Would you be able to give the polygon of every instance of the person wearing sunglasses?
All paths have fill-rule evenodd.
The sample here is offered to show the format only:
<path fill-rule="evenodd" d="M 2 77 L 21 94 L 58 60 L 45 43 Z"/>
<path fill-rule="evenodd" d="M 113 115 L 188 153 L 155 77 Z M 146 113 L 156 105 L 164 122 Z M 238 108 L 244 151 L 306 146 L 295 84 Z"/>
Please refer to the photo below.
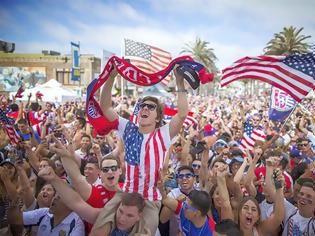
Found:
<path fill-rule="evenodd" d="M 311 146 L 311 141 L 307 138 L 298 138 L 297 141 L 297 150 L 299 150 L 300 151 L 302 155 L 301 156 L 302 160 L 300 161 L 304 162 L 308 163 L 308 164 L 314 161 L 315 161 L 315 154 L 312 149 Z"/>
<path fill-rule="evenodd" d="M 212 218 L 208 218 L 207 214 L 210 208 L 211 202 L 210 197 L 208 193 L 204 191 L 192 190 L 186 197 L 185 201 L 181 201 L 172 198 L 167 195 L 164 188 L 164 183 L 162 173 L 160 173 L 159 181 L 158 186 L 160 191 L 162 195 L 162 199 L 163 205 L 169 208 L 174 213 L 179 216 L 180 222 L 180 227 L 183 235 L 196 236 L 212 236 L 212 234 L 214 223 Z M 182 178 L 188 177 L 188 174 L 181 174 Z"/>
<path fill-rule="evenodd" d="M 142 217 L 143 211 L 145 204 L 143 197 L 138 193 L 128 193 L 118 192 L 121 196 L 121 200 L 117 208 L 115 209 L 114 214 L 115 221 L 113 223 L 111 232 L 108 234 L 103 234 L 106 235 L 116 236 L 139 235 L 150 235 L 148 228 L 144 225 L 138 224 Z M 100 213 L 102 209 L 94 207 L 90 205 L 81 198 L 79 194 L 63 181 L 59 178 L 56 175 L 51 167 L 46 167 L 37 174 L 46 181 L 52 184 L 61 198 L 64 205 L 68 208 L 72 210 L 77 214 L 83 219 L 90 224 L 93 224 Z M 108 166 L 104 164 L 102 169 L 105 172 L 109 173 L 117 168 L 113 166 Z M 85 235 L 82 231 L 81 233 L 73 234 L 70 233 L 66 234 L 57 234 L 60 235 Z"/>
<path fill-rule="evenodd" d="M 100 176 L 102 183 L 101 185 L 93 185 L 88 182 L 85 176 L 81 174 L 77 164 L 72 153 L 68 151 L 71 146 L 66 147 L 58 141 L 55 146 L 52 150 L 60 156 L 61 156 L 63 165 L 66 172 L 70 178 L 73 186 L 78 193 L 79 193 L 83 200 L 93 207 L 98 208 L 102 208 L 107 202 L 111 200 L 119 189 L 118 181 L 121 174 L 121 164 L 120 160 L 113 157 L 108 157 L 104 158 L 100 164 Z M 86 223 L 86 229 L 88 233 L 92 229 L 92 225 Z"/>
<path fill-rule="evenodd" d="M 173 199 L 181 200 L 185 198 L 194 188 L 195 178 L 194 170 L 192 167 L 188 166 L 182 166 L 177 169 L 176 179 L 178 183 L 179 187 L 177 188 L 172 189 L 167 195 L 169 197 Z M 179 225 L 180 221 L 179 216 L 174 215 L 174 211 L 173 213 L 168 207 L 164 206 L 163 207 L 160 214 L 160 222 L 164 224 L 165 223 L 169 221 L 170 221 L 170 228 L 169 226 L 170 231 L 169 234 L 172 235 L 177 235 L 179 232 Z"/>
<path fill-rule="evenodd" d="M 126 177 L 123 189 L 124 192 L 138 192 L 144 197 L 146 204 L 143 213 L 143 221 L 150 230 L 152 235 L 155 235 L 158 225 L 159 212 L 161 204 L 161 196 L 157 188 L 157 181 L 156 177 L 159 171 L 163 166 L 166 152 L 171 145 L 171 141 L 180 131 L 188 112 L 187 92 L 184 85 L 184 78 L 174 70 L 177 88 L 177 113 L 168 124 L 163 125 L 163 107 L 158 98 L 149 96 L 143 98 L 139 106 L 138 119 L 138 126 L 130 121 L 119 116 L 112 106 L 111 92 L 117 72 L 114 67 L 109 78 L 103 87 L 101 94 L 100 105 L 106 120 L 113 123 L 116 122 L 119 137 L 123 140 L 125 152 Z M 114 219 L 112 213 L 120 201 L 117 195 L 103 210 L 94 226 L 92 235 L 102 235 L 110 230 L 110 224 Z"/>

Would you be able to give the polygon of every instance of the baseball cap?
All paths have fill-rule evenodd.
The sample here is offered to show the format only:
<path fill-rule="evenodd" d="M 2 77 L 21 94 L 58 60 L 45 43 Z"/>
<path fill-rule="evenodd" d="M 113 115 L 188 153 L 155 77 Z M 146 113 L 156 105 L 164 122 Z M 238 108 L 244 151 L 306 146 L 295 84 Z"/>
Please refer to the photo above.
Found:
<path fill-rule="evenodd" d="M 227 142 L 222 139 L 218 139 L 215 143 L 214 145 L 214 149 L 221 147 L 227 147 L 228 146 Z"/>
<path fill-rule="evenodd" d="M 197 72 L 187 65 L 183 65 L 176 68 L 177 73 L 182 76 L 184 77 L 184 78 L 190 85 L 194 90 L 198 88 L 200 85 L 200 80 L 198 75 Z"/>

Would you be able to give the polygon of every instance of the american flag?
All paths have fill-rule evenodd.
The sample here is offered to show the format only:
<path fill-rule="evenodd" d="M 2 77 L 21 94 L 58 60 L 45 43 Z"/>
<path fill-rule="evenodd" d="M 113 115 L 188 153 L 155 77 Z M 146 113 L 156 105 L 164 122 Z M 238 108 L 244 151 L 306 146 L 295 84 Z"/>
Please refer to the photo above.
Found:
<path fill-rule="evenodd" d="M 158 174 L 163 165 L 167 149 L 170 146 L 168 126 L 164 126 L 147 135 L 142 134 L 137 130 L 139 129 L 136 125 L 129 121 L 124 128 L 123 137 L 125 148 L 125 154 L 126 177 L 123 188 L 124 192 L 138 192 L 143 196 L 145 200 L 155 201 L 161 199 L 161 195 L 157 188 Z"/>
<path fill-rule="evenodd" d="M 20 138 L 14 127 L 14 123 L 15 123 L 14 119 L 7 117 L 6 112 L 4 112 L 1 108 L 0 110 L 0 123 L 2 123 L 3 127 L 7 134 L 11 142 L 11 143 L 18 144 L 20 140 Z"/>
<path fill-rule="evenodd" d="M 183 125 L 184 129 L 188 129 L 191 126 L 193 126 L 195 129 L 198 125 L 198 120 L 196 120 L 193 116 L 194 113 L 193 112 L 189 112 L 185 120 L 184 121 Z"/>
<path fill-rule="evenodd" d="M 172 58 L 170 53 L 159 48 L 152 46 L 139 42 L 134 41 L 129 39 L 125 39 L 125 58 L 130 59 L 130 63 L 134 65 L 145 72 L 150 73 L 154 73 L 159 71 L 163 69 L 168 66 Z M 171 79 L 170 74 L 161 81 L 162 85 L 167 86 Z"/>
<path fill-rule="evenodd" d="M 261 127 L 256 128 L 254 129 L 252 125 L 248 122 L 250 121 L 246 121 L 244 127 L 244 131 L 242 139 L 240 145 L 241 150 L 245 151 L 243 150 L 247 149 L 248 150 L 253 150 L 254 148 L 255 142 L 258 140 L 264 141 L 266 138 L 266 136 L 264 132 Z"/>
<path fill-rule="evenodd" d="M 137 125 L 138 125 L 139 121 L 139 116 L 138 116 L 140 108 L 141 100 L 142 99 L 138 99 L 138 100 L 135 105 L 134 108 L 133 112 L 130 116 L 129 120 L 133 123 Z"/>
<path fill-rule="evenodd" d="M 311 90 L 315 88 L 315 55 L 313 51 L 312 53 L 292 55 L 288 56 L 269 56 L 245 57 L 237 61 L 230 67 L 224 69 L 221 81 L 221 85 L 222 87 L 236 80 L 243 79 L 257 79 L 268 83 L 285 91 L 291 95 L 296 101 L 300 102 Z"/>

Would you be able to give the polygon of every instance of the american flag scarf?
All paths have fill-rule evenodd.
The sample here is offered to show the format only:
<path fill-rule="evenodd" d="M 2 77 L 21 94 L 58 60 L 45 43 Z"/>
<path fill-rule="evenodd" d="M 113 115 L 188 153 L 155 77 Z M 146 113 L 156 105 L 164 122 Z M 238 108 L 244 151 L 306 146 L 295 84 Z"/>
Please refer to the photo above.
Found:
<path fill-rule="evenodd" d="M 101 134 L 105 134 L 109 133 L 113 129 L 117 129 L 118 124 L 118 120 L 112 121 L 114 122 L 109 122 L 103 114 L 100 107 L 99 103 L 95 100 L 94 95 L 107 80 L 109 76 L 115 65 L 119 74 L 125 79 L 135 84 L 142 86 L 151 86 L 158 83 L 166 77 L 172 70 L 176 64 L 191 67 L 198 73 L 200 81 L 203 84 L 208 82 L 212 80 L 213 76 L 212 74 L 207 73 L 205 67 L 201 64 L 194 61 L 191 57 L 187 56 L 178 57 L 171 61 L 169 65 L 164 69 L 155 73 L 150 74 L 143 71 L 139 69 L 135 66 L 122 59 L 115 56 L 112 56 L 108 61 L 104 69 L 99 78 L 92 81 L 89 85 L 87 89 L 86 107 L 87 115 L 89 121 L 97 131 Z"/>

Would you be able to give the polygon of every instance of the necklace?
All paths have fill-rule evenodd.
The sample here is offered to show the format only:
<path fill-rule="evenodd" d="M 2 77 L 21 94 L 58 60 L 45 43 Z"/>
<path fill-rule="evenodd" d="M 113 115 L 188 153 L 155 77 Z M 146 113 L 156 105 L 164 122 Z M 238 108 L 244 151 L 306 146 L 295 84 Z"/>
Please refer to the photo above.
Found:
<path fill-rule="evenodd" d="M 206 221 L 198 234 L 198 236 L 199 236 L 203 235 L 200 233 L 202 233 L 207 222 Z M 192 236 L 191 231 L 191 226 L 192 222 L 190 220 L 189 229 L 189 236 Z"/>

